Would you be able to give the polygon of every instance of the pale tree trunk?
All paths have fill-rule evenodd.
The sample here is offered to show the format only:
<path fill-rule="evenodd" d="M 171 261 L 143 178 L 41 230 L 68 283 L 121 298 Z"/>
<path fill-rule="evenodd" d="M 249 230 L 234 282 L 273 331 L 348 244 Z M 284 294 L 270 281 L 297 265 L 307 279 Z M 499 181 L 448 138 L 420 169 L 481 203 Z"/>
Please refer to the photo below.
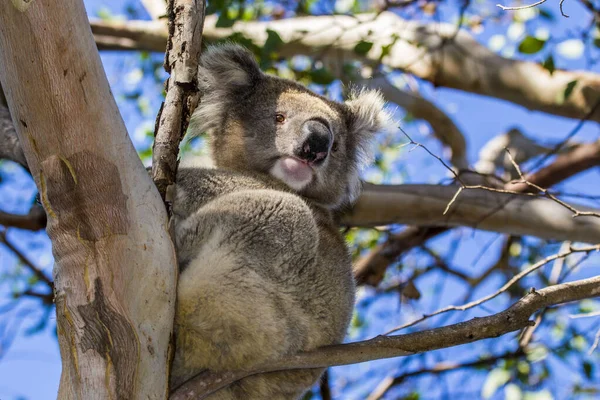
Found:
<path fill-rule="evenodd" d="M 168 367 L 177 275 L 174 249 L 167 230 L 167 216 L 157 191 L 141 163 L 129 138 L 106 79 L 81 0 L 42 0 L 34 1 L 14 0 L 0 2 L 0 78 L 32 174 L 38 187 L 48 218 L 47 230 L 51 240 L 56 263 L 54 270 L 58 333 L 63 367 L 59 392 L 59 399 L 165 399 L 168 391 Z"/>

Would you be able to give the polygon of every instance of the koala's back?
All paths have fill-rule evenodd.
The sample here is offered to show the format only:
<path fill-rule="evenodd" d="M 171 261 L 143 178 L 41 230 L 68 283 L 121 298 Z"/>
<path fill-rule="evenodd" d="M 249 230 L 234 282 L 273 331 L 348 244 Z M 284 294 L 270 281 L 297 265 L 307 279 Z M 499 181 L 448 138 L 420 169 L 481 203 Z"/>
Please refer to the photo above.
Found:
<path fill-rule="evenodd" d="M 354 288 L 350 260 L 343 240 L 326 212 L 308 203 L 266 175 L 231 172 L 221 170 L 179 169 L 173 212 L 173 224 L 181 273 L 179 281 L 177 311 L 175 324 L 177 344 L 171 382 L 176 386 L 205 369 L 216 371 L 248 369 L 285 355 L 339 342 L 343 339 L 351 314 L 354 300 Z M 247 378 L 214 394 L 210 399 L 290 399 L 298 397 L 321 375 L 321 369 L 264 374 Z"/>

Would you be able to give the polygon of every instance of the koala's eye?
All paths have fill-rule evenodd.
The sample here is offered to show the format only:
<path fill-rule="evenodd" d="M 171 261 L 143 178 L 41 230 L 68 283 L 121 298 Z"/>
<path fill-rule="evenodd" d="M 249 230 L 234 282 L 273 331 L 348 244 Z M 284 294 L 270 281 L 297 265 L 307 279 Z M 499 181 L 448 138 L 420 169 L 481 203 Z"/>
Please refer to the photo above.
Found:
<path fill-rule="evenodd" d="M 285 122 L 285 116 L 283 114 L 279 113 L 275 115 L 275 118 L 276 122 L 280 124 L 284 122 Z"/>
<path fill-rule="evenodd" d="M 334 141 L 332 145 L 332 152 L 336 152 L 338 150 L 338 146 L 339 146 L 337 141 Z"/>

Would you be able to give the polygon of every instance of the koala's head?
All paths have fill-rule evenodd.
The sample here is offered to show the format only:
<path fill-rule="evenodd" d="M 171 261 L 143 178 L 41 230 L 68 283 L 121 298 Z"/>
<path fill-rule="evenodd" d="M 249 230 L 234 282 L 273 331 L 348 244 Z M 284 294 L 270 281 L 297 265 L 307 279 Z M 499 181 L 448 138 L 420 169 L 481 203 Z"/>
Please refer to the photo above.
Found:
<path fill-rule="evenodd" d="M 381 95 L 375 91 L 355 92 L 346 103 L 334 102 L 316 94 L 296 82 L 264 74 L 251 53 L 239 45 L 227 44 L 206 49 L 201 58 L 198 78 L 202 97 L 201 103 L 192 117 L 191 134 L 208 131 L 211 139 L 213 161 L 217 167 L 245 171 L 251 170 L 270 174 L 301 195 L 332 208 L 354 200 L 360 189 L 358 170 L 369 157 L 369 150 L 374 134 L 385 126 L 388 119 Z"/>

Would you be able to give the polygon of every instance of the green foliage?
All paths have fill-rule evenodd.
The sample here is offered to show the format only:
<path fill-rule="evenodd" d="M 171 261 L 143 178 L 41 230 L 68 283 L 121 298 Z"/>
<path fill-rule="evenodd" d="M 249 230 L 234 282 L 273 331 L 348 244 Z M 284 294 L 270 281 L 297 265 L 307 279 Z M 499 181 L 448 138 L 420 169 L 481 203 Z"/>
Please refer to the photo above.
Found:
<path fill-rule="evenodd" d="M 546 41 L 532 36 L 526 36 L 523 40 L 518 47 L 519 52 L 526 54 L 534 54 L 540 51 L 544 48 Z"/>
<path fill-rule="evenodd" d="M 571 95 L 578 82 L 577 80 L 573 80 L 566 85 L 564 92 L 564 100 L 566 101 Z"/>
<path fill-rule="evenodd" d="M 373 42 L 363 41 L 359 41 L 354 48 L 354 52 L 359 55 L 365 55 L 370 51 L 373 46 Z"/>
<path fill-rule="evenodd" d="M 481 395 L 483 399 L 488 399 L 492 397 L 501 386 L 505 385 L 509 381 L 511 377 L 511 373 L 505 369 L 501 367 L 491 370 L 486 379 L 482 389 Z"/>
<path fill-rule="evenodd" d="M 551 53 L 545 60 L 542 65 L 546 70 L 548 70 L 551 75 L 554 73 L 555 69 L 555 65 L 553 57 Z"/>
<path fill-rule="evenodd" d="M 309 71 L 308 75 L 312 81 L 314 83 L 322 85 L 327 85 L 332 83 L 335 79 L 335 78 L 330 71 L 323 67 L 321 68 L 314 69 L 311 71 Z"/>

